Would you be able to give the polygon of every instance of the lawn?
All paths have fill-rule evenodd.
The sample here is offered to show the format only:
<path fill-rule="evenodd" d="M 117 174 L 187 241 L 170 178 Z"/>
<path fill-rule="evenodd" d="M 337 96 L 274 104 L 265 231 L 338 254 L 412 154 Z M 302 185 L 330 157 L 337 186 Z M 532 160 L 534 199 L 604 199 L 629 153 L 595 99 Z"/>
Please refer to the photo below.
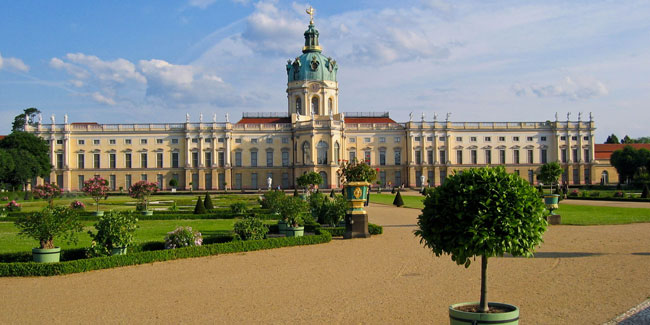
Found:
<path fill-rule="evenodd" d="M 608 207 L 596 206 L 566 205 L 560 204 L 560 208 L 553 212 L 562 215 L 562 225 L 600 225 L 623 224 L 646 222 L 650 222 L 650 209 L 644 208 L 630 208 Z M 412 208 L 421 209 L 424 207 L 423 200 L 424 196 L 412 196 L 402 195 L 403 200 L 406 208 Z M 391 205 L 395 196 L 391 194 L 371 194 L 370 199 L 371 203 L 377 203 Z"/>

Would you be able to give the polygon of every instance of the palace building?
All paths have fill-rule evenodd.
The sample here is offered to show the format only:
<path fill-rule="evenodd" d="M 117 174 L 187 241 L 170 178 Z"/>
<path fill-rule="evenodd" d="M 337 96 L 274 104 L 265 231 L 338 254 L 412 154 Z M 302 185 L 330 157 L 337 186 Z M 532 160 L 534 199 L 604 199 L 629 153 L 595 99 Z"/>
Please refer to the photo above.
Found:
<path fill-rule="evenodd" d="M 361 160 L 379 169 L 378 178 L 383 187 L 396 186 L 416 187 L 441 184 L 453 171 L 488 165 L 499 165 L 535 184 L 538 167 L 547 162 L 558 161 L 566 169 L 562 179 L 570 184 L 588 184 L 600 182 L 602 169 L 612 168 L 594 161 L 595 125 L 593 119 L 572 121 L 555 119 L 541 122 L 453 122 L 448 114 L 441 120 L 435 113 L 428 121 L 423 114 L 419 120 L 396 122 L 383 112 L 358 113 L 341 111 L 338 99 L 339 87 L 337 76 L 339 66 L 335 60 L 323 54 L 313 17 L 304 35 L 305 40 L 301 55 L 287 62 L 287 110 L 280 113 L 243 113 L 241 120 L 231 124 L 227 115 L 225 122 L 217 122 L 216 114 L 211 121 L 191 122 L 188 114 L 184 123 L 102 124 L 94 123 L 68 123 L 67 116 L 62 124 L 56 124 L 53 116 L 51 124 L 26 125 L 25 129 L 49 141 L 53 168 L 49 178 L 40 181 L 53 182 L 70 191 L 80 190 L 85 180 L 97 175 L 107 178 L 113 190 L 126 189 L 139 180 L 157 182 L 161 189 L 168 190 L 170 179 L 177 179 L 180 189 L 210 190 L 267 188 L 267 178 L 272 178 L 272 187 L 293 188 L 296 178 L 307 172 L 315 171 L 323 176 L 325 188 L 340 187 L 336 172 L 342 160 Z"/>

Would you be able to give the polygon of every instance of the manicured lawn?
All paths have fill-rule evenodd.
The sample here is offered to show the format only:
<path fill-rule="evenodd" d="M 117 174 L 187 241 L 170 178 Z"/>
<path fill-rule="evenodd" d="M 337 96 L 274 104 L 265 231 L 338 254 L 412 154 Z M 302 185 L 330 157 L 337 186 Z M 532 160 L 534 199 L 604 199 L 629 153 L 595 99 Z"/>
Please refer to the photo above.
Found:
<path fill-rule="evenodd" d="M 236 219 L 217 219 L 213 220 L 146 220 L 138 222 L 139 227 L 136 231 L 135 236 L 135 242 L 163 241 L 166 233 L 174 230 L 179 226 L 190 226 L 195 230 L 200 231 L 204 237 L 208 236 L 212 236 L 220 233 L 232 231 Z M 29 251 L 38 245 L 37 241 L 26 237 L 18 236 L 18 231 L 13 222 L 0 222 L 0 253 L 4 253 L 25 251 Z M 55 244 L 63 248 L 89 247 L 91 242 L 90 237 L 87 233 L 88 230 L 95 230 L 93 226 L 94 221 L 84 221 L 84 231 L 78 235 L 79 241 L 77 245 L 68 245 L 62 239 L 58 240 L 55 237 Z"/>
<path fill-rule="evenodd" d="M 402 198 L 405 205 L 402 207 L 409 208 L 414 208 L 421 209 L 424 207 L 423 202 L 424 196 L 420 195 L 415 196 L 405 195 L 401 195 Z M 370 198 L 371 203 L 377 203 L 391 205 L 395 197 L 395 194 L 379 194 L 371 193 Z"/>

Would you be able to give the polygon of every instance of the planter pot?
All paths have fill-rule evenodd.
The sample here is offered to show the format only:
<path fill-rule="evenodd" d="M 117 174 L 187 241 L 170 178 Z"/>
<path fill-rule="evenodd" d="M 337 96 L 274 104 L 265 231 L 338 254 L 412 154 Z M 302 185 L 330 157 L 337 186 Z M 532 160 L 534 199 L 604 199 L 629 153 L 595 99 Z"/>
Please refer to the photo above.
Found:
<path fill-rule="evenodd" d="M 279 221 L 278 222 L 278 233 L 281 234 L 285 234 L 286 236 L 287 225 L 286 221 L 282 220 L 281 220 Z"/>
<path fill-rule="evenodd" d="M 111 252 L 111 256 L 118 255 L 126 255 L 127 253 L 127 247 L 125 246 L 123 247 L 116 247 L 112 248 Z"/>
<path fill-rule="evenodd" d="M 304 234 L 304 227 L 287 227 L 285 231 L 286 237 L 302 237 Z"/>
<path fill-rule="evenodd" d="M 52 249 L 47 249 L 33 248 L 32 251 L 33 257 L 33 261 L 39 263 L 51 263 L 60 262 L 61 247 L 56 247 Z"/>
<path fill-rule="evenodd" d="M 559 199 L 559 195 L 557 194 L 545 194 L 544 197 L 544 201 L 548 209 L 551 210 L 551 211 L 559 208 L 558 203 Z"/>
<path fill-rule="evenodd" d="M 498 324 L 502 325 L 507 324 L 518 324 L 519 316 L 519 310 L 517 306 L 506 304 L 489 302 L 487 306 L 494 307 L 500 307 L 511 311 L 500 313 L 480 313 L 466 312 L 455 309 L 455 308 L 468 305 L 478 305 L 478 302 L 471 302 L 469 303 L 462 303 L 451 305 L 449 308 L 450 324 L 453 325 L 482 324 Z"/>
<path fill-rule="evenodd" d="M 144 216 L 152 216 L 153 214 L 153 210 L 145 210 L 147 211 L 143 211 L 140 213 Z"/>
<path fill-rule="evenodd" d="M 96 211 L 92 214 L 95 215 L 93 216 L 100 217 L 104 215 L 104 211 Z"/>
<path fill-rule="evenodd" d="M 350 182 L 345 184 L 345 198 L 349 203 L 345 218 L 346 222 L 346 230 L 344 234 L 344 239 L 357 238 L 369 238 L 370 236 L 368 229 L 368 218 L 367 213 L 364 208 L 364 204 L 366 203 L 369 193 L 369 183 L 365 182 Z"/>

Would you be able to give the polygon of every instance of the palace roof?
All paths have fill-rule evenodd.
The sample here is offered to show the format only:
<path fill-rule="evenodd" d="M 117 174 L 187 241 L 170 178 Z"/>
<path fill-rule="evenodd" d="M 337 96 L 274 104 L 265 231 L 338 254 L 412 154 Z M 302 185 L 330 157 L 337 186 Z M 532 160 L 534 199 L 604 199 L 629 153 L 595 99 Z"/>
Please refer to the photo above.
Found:
<path fill-rule="evenodd" d="M 637 143 L 633 144 L 595 144 L 595 159 L 610 159 L 613 152 L 617 150 L 622 150 L 626 146 L 631 146 L 636 149 L 644 148 L 650 150 L 650 144 L 642 144 Z"/>

